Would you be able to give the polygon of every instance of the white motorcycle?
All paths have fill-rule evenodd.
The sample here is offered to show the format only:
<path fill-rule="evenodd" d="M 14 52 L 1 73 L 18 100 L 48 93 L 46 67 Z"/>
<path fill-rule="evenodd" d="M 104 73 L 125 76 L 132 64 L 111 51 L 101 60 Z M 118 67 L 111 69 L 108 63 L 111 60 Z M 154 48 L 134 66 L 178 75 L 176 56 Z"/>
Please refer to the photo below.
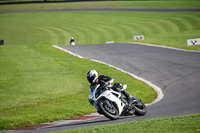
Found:
<path fill-rule="evenodd" d="M 132 115 L 134 114 L 138 116 L 142 116 L 146 114 L 147 110 L 146 111 L 146 107 L 144 104 L 141 100 L 134 96 L 132 96 L 133 98 L 133 100 L 129 101 L 129 104 L 126 103 L 128 103 L 128 99 L 124 98 L 122 94 L 119 92 L 114 91 L 111 86 L 107 86 L 104 88 L 100 90 L 101 89 L 98 89 L 100 85 L 98 84 L 96 85 L 91 87 L 90 90 L 89 101 L 97 110 L 99 114 L 103 114 L 106 117 L 112 120 L 116 120 L 117 119 L 121 116 L 125 116 Z M 127 86 L 126 83 L 123 87 L 124 91 L 127 87 Z"/>

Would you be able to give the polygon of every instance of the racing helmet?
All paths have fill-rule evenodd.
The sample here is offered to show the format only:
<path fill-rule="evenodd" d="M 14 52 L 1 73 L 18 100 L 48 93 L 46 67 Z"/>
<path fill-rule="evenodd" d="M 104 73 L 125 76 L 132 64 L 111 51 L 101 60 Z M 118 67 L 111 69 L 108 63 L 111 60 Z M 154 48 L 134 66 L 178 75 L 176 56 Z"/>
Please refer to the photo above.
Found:
<path fill-rule="evenodd" d="M 86 76 L 88 81 L 91 83 L 94 83 L 95 81 L 98 77 L 98 72 L 97 74 L 96 70 L 90 70 L 87 74 Z"/>

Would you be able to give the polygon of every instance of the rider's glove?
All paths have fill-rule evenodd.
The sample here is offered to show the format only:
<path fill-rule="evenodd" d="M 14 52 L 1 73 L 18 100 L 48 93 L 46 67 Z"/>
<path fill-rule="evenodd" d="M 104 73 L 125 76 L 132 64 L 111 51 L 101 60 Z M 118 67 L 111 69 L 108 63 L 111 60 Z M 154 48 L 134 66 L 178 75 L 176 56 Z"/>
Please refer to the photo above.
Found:
<path fill-rule="evenodd" d="M 93 105 L 94 101 L 90 99 L 87 100 L 89 101 L 91 105 Z"/>

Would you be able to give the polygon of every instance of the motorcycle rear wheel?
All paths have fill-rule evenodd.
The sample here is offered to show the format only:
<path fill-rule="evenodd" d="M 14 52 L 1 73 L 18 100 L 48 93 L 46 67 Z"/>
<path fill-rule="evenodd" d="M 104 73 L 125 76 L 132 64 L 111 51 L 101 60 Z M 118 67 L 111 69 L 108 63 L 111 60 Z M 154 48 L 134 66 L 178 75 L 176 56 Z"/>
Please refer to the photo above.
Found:
<path fill-rule="evenodd" d="M 119 116 L 119 112 L 115 106 L 108 100 L 107 101 L 105 100 L 100 100 L 98 106 L 101 113 L 106 117 L 112 120 L 114 120 L 118 119 L 120 115 Z M 111 107 L 107 105 L 106 101 L 107 102 L 109 102 L 111 106 Z"/>

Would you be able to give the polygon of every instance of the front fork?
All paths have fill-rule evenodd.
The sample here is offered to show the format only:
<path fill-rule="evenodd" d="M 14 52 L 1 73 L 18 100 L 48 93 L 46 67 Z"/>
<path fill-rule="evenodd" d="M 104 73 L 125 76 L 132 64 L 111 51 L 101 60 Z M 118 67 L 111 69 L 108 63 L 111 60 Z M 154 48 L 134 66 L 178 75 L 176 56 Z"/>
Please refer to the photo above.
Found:
<path fill-rule="evenodd" d="M 128 101 L 127 100 L 123 98 L 123 94 L 121 94 L 121 98 L 122 102 L 126 105 L 128 105 Z"/>

